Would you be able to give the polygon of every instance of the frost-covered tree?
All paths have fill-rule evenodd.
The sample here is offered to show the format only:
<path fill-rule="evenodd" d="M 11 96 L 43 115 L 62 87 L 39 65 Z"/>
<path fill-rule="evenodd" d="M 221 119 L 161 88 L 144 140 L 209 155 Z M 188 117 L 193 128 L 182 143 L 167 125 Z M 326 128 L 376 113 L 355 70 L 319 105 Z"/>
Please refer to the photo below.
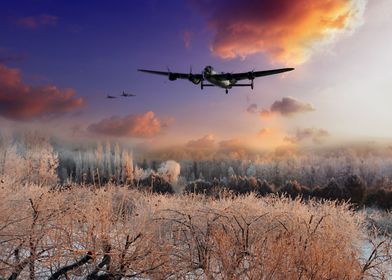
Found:
<path fill-rule="evenodd" d="M 118 143 L 116 143 L 114 147 L 114 151 L 113 166 L 114 175 L 117 183 L 118 181 L 119 183 L 121 176 L 121 168 L 122 170 L 121 161 L 121 154 L 120 147 Z"/>
<path fill-rule="evenodd" d="M 40 153 L 39 159 L 38 178 L 38 184 L 47 185 L 56 185 L 58 182 L 57 170 L 59 161 L 58 158 L 58 154 L 54 151 L 52 146 L 49 142 L 45 142 L 41 148 Z"/>
<path fill-rule="evenodd" d="M 136 186 L 139 187 L 140 180 L 142 180 L 144 176 L 144 172 L 142 168 L 140 168 L 137 166 L 136 165 L 133 171 L 134 178 L 136 181 Z"/>
<path fill-rule="evenodd" d="M 246 171 L 246 176 L 249 177 L 255 177 L 256 175 L 256 168 L 255 164 L 250 164 Z"/>
<path fill-rule="evenodd" d="M 236 175 L 235 174 L 234 170 L 232 166 L 230 166 L 227 171 L 228 177 L 232 177 Z"/>
<path fill-rule="evenodd" d="M 176 184 L 178 179 L 178 177 L 180 174 L 181 167 L 179 163 L 175 161 L 171 160 L 165 161 L 167 162 L 162 163 L 158 170 L 158 175 L 160 176 L 168 182 L 172 184 Z"/>
<path fill-rule="evenodd" d="M 122 172 L 121 170 L 122 180 L 125 184 L 126 183 L 132 182 L 133 178 L 133 162 L 132 153 L 128 153 L 130 152 L 126 149 L 124 149 L 123 148 L 121 157 L 122 165 Z"/>
<path fill-rule="evenodd" d="M 9 143 L 5 145 L 2 149 L 2 159 L 1 174 L 4 179 L 4 177 L 10 182 L 16 184 L 22 184 L 26 182 L 26 175 L 27 161 L 23 158 L 17 153 L 17 148 L 16 144 Z"/>
<path fill-rule="evenodd" d="M 112 166 L 111 149 L 111 145 L 109 141 L 107 141 L 105 147 L 105 176 L 107 179 L 108 180 L 111 178 L 112 174 Z"/>
<path fill-rule="evenodd" d="M 57 170 L 59 161 L 57 152 L 55 152 L 48 138 L 39 135 L 35 133 L 27 133 L 21 135 L 14 139 L 10 138 L 6 141 L 2 140 L 0 170 L 2 175 L 12 179 L 12 181 L 16 184 L 32 183 L 42 185 L 56 185 L 58 182 Z"/>

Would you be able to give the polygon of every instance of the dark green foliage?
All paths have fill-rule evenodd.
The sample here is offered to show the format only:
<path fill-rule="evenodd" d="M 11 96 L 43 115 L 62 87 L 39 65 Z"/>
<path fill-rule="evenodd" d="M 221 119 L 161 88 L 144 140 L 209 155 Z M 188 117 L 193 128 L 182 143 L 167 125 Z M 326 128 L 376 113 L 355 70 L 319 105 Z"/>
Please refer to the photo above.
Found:
<path fill-rule="evenodd" d="M 355 175 L 351 175 L 346 178 L 346 179 L 344 183 L 345 188 L 348 193 L 348 197 L 349 197 L 352 203 L 359 205 L 363 202 L 365 196 L 366 186 L 364 182 L 359 176 Z"/>
<path fill-rule="evenodd" d="M 298 196 L 303 195 L 303 191 L 305 191 L 305 188 L 300 185 L 297 181 L 293 180 L 294 181 L 287 181 L 278 191 L 279 194 L 283 194 L 287 195 L 292 198 L 296 198 Z"/>
<path fill-rule="evenodd" d="M 155 174 L 150 174 L 147 178 L 143 179 L 140 183 L 141 188 L 150 188 L 153 193 L 166 194 L 173 194 L 174 192 L 172 185 L 161 177 Z"/>
<path fill-rule="evenodd" d="M 211 195 L 212 193 L 213 185 L 209 182 L 199 179 L 192 182 L 188 183 L 185 189 L 185 191 L 189 193 L 202 194 Z"/>
<path fill-rule="evenodd" d="M 364 203 L 368 206 L 375 206 L 383 209 L 387 209 L 392 210 L 392 192 L 391 190 L 379 189 L 373 189 L 368 192 Z"/>
<path fill-rule="evenodd" d="M 241 176 L 241 177 L 236 178 L 235 183 L 236 184 L 230 184 L 229 188 L 235 193 L 240 194 L 246 194 L 251 192 L 254 190 L 255 184 L 254 184 L 253 188 L 252 185 L 249 179 Z"/>
<path fill-rule="evenodd" d="M 262 180 L 257 180 L 257 186 L 255 190 L 255 193 L 261 196 L 263 196 L 267 195 L 274 192 L 272 186 L 270 186 L 266 180 L 260 181 Z"/>
<path fill-rule="evenodd" d="M 330 200 L 347 200 L 349 197 L 348 193 L 345 189 L 340 186 L 334 178 L 332 178 L 326 186 L 322 188 L 315 188 L 312 193 L 313 196 Z"/>

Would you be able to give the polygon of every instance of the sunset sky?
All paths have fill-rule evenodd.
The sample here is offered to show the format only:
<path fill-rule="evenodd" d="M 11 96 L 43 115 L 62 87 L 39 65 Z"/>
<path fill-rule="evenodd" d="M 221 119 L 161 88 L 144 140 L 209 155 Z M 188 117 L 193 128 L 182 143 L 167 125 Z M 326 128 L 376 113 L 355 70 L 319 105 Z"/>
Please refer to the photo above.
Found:
<path fill-rule="evenodd" d="M 388 141 L 392 139 L 392 1 L 388 0 L 300 0 L 296 1 L 286 0 L 209 0 L 169 1 L 147 0 L 123 1 L 66 1 L 39 0 L 35 1 L 7 1 L 0 6 L 0 127 L 32 127 L 73 138 L 115 139 L 157 147 L 179 145 L 197 149 L 207 147 L 246 146 L 258 149 L 266 149 L 286 145 L 319 145 L 349 141 Z M 170 81 L 164 77 L 137 72 L 139 68 L 188 73 L 191 65 L 194 73 L 201 72 L 206 65 L 211 65 L 219 71 L 239 72 L 287 67 L 296 67 L 295 71 L 283 74 L 256 79 L 254 91 L 249 88 L 233 88 L 227 96 L 222 88 L 201 88 L 185 80 Z M 118 95 L 124 90 L 138 95 L 131 98 L 106 99 L 106 95 Z"/>

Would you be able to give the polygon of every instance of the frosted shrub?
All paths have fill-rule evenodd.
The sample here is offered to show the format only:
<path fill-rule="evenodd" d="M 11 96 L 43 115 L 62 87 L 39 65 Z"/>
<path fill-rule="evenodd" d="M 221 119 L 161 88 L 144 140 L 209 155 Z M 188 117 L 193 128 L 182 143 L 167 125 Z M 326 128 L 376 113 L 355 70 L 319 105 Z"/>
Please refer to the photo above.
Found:
<path fill-rule="evenodd" d="M 360 247 L 365 237 L 363 215 L 351 211 L 348 204 L 322 203 L 311 200 L 307 203 L 276 196 L 261 198 L 250 195 L 238 197 L 224 196 L 218 199 L 209 199 L 204 196 L 190 195 L 165 196 L 131 191 L 123 187 L 81 188 L 77 186 L 71 189 L 57 192 L 45 187 L 27 186 L 12 190 L 6 186 L 0 189 L 0 279 L 7 279 L 133 279 L 299 279 L 376 279 L 389 279 L 384 265 L 391 258 L 388 241 L 375 243 L 373 254 L 364 255 Z"/>

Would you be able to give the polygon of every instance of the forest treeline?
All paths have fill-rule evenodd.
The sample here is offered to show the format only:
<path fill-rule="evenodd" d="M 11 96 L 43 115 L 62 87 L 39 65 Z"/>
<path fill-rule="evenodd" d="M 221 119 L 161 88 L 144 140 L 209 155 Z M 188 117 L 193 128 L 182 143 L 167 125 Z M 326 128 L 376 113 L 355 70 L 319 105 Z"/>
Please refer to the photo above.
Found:
<path fill-rule="evenodd" d="M 128 148 L 115 143 L 106 142 L 77 146 L 65 145 L 35 133 L 27 133 L 10 137 L 0 137 L 0 249 L 0 279 L 252 279 L 389 279 L 392 275 L 390 214 L 385 211 L 369 215 L 353 206 L 371 205 L 391 209 L 390 159 L 368 155 L 367 159 L 342 153 L 327 157 L 311 155 L 254 161 L 232 160 L 184 161 L 156 161 L 139 158 Z"/>
<path fill-rule="evenodd" d="M 75 184 L 98 186 L 103 186 L 107 184 L 124 185 L 160 193 L 186 192 L 216 196 L 223 191 L 229 191 L 235 194 L 246 194 L 252 192 L 262 196 L 272 193 L 286 194 L 294 198 L 300 196 L 306 199 L 311 197 L 352 202 L 358 205 L 376 206 L 386 209 L 392 209 L 392 157 L 369 153 L 360 155 L 356 154 L 352 151 L 338 151 L 327 154 L 309 154 L 280 158 L 262 158 L 258 161 L 234 160 L 209 160 L 203 161 L 183 160 L 178 162 L 150 160 L 135 157 L 132 150 L 117 143 L 99 142 L 84 146 L 63 145 L 37 133 L 26 133 L 18 136 L 0 138 L 0 175 L 19 184 L 26 184 L 30 183 L 63 187 L 69 187 Z"/>

